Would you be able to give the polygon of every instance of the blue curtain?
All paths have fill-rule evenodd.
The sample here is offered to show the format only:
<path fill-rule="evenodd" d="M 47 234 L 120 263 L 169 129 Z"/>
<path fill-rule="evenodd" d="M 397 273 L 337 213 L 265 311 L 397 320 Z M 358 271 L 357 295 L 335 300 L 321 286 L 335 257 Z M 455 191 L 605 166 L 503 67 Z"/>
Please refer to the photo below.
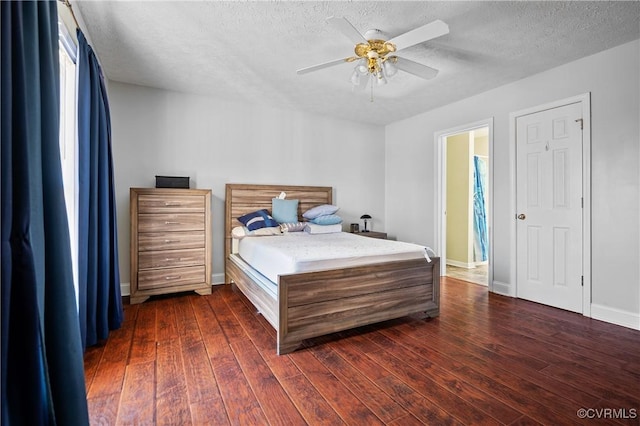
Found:
<path fill-rule="evenodd" d="M 50 424 L 85 425 L 89 423 L 84 379 L 83 356 L 73 282 L 71 256 L 59 152 L 59 81 L 57 7 L 56 1 L 28 2 L 1 1 L 1 168 L 2 308 L 2 425 L 45 425 Z"/>
<path fill-rule="evenodd" d="M 123 313 L 118 262 L 116 213 L 115 193 L 111 149 L 111 135 L 109 106 L 100 66 L 93 51 L 82 32 L 78 29 L 78 87 L 79 199 L 78 258 L 79 286 L 79 310 L 81 334 L 84 348 L 108 337 L 109 331 L 120 327 L 123 319 Z"/>
<path fill-rule="evenodd" d="M 474 156 L 474 195 L 473 199 L 474 205 L 474 255 L 475 261 L 487 261 L 488 236 L 485 200 L 486 184 L 485 180 L 487 172 L 486 162 L 478 156 Z"/>

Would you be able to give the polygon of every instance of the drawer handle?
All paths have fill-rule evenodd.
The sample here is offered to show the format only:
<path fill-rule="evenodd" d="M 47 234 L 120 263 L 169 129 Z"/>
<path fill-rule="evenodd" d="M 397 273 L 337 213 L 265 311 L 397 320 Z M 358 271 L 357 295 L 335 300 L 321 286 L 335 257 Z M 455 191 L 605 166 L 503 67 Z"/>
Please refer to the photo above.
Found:
<path fill-rule="evenodd" d="M 180 224 L 180 222 L 174 221 L 165 221 L 166 226 L 167 225 L 174 224 Z"/>
<path fill-rule="evenodd" d="M 163 243 L 178 243 L 181 241 L 179 240 L 173 240 L 167 239 L 163 241 L 165 242 Z"/>
<path fill-rule="evenodd" d="M 170 280 L 179 279 L 182 277 L 178 275 L 176 276 L 167 276 L 166 275 L 165 280 Z"/>
<path fill-rule="evenodd" d="M 164 205 L 167 206 L 181 206 L 182 204 L 178 202 L 165 202 Z"/>
<path fill-rule="evenodd" d="M 165 262 L 176 261 L 182 261 L 183 259 L 179 257 L 180 258 L 165 258 L 164 260 Z"/>

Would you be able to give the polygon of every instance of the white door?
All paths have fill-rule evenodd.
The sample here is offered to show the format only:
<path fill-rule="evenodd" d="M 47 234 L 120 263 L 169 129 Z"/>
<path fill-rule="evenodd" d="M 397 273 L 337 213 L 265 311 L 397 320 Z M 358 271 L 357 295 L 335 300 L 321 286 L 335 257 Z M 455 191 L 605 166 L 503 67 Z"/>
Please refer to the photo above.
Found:
<path fill-rule="evenodd" d="M 517 207 L 516 247 L 517 271 L 517 297 L 576 312 L 582 312 L 583 285 L 582 252 L 583 245 L 582 178 L 582 108 L 580 103 L 571 104 L 518 117 L 516 121 L 517 189 L 516 203 Z"/>

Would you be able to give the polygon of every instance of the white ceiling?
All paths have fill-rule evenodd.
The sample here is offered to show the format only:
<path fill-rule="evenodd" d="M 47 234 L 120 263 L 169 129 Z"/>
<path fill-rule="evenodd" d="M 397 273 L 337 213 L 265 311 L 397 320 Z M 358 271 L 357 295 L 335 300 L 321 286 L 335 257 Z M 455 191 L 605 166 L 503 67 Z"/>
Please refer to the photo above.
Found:
<path fill-rule="evenodd" d="M 106 75 L 111 80 L 166 89 L 214 96 L 219 98 L 303 111 L 369 123 L 388 124 L 624 43 L 640 37 L 640 2 L 526 1 L 504 2 L 421 1 L 417 2 L 361 1 L 259 1 L 72 1 L 75 10 L 79 11 Z M 401 56 L 441 70 L 436 79 L 424 80 L 401 71 L 385 86 L 374 87 L 374 102 L 370 102 L 370 91 L 353 91 L 350 80 L 353 65 L 346 63 L 304 75 L 296 75 L 297 69 L 353 55 L 353 42 L 327 24 L 326 17 L 344 16 L 362 33 L 375 27 L 393 37 L 437 19 L 445 21 L 450 27 L 450 34 L 401 51 Z"/>

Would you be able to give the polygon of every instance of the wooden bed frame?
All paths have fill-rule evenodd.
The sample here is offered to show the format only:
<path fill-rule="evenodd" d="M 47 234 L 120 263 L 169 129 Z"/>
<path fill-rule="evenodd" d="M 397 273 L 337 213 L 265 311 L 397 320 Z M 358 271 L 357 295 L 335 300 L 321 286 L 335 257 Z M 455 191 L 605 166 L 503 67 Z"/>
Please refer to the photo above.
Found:
<path fill-rule="evenodd" d="M 225 206 L 225 282 L 235 284 L 277 331 L 277 354 L 290 353 L 300 347 L 305 339 L 414 314 L 434 317 L 439 315 L 439 296 L 440 270 L 438 257 L 432 258 L 430 263 L 422 259 L 385 262 L 378 264 L 279 276 L 277 300 L 258 284 L 248 269 L 230 258 L 232 246 L 231 229 L 242 225 L 236 220 L 239 216 L 260 209 L 271 210 L 272 199 L 284 191 L 289 199 L 299 199 L 299 217 L 308 209 L 314 206 L 333 203 L 332 187 L 234 184 L 227 184 Z"/>

